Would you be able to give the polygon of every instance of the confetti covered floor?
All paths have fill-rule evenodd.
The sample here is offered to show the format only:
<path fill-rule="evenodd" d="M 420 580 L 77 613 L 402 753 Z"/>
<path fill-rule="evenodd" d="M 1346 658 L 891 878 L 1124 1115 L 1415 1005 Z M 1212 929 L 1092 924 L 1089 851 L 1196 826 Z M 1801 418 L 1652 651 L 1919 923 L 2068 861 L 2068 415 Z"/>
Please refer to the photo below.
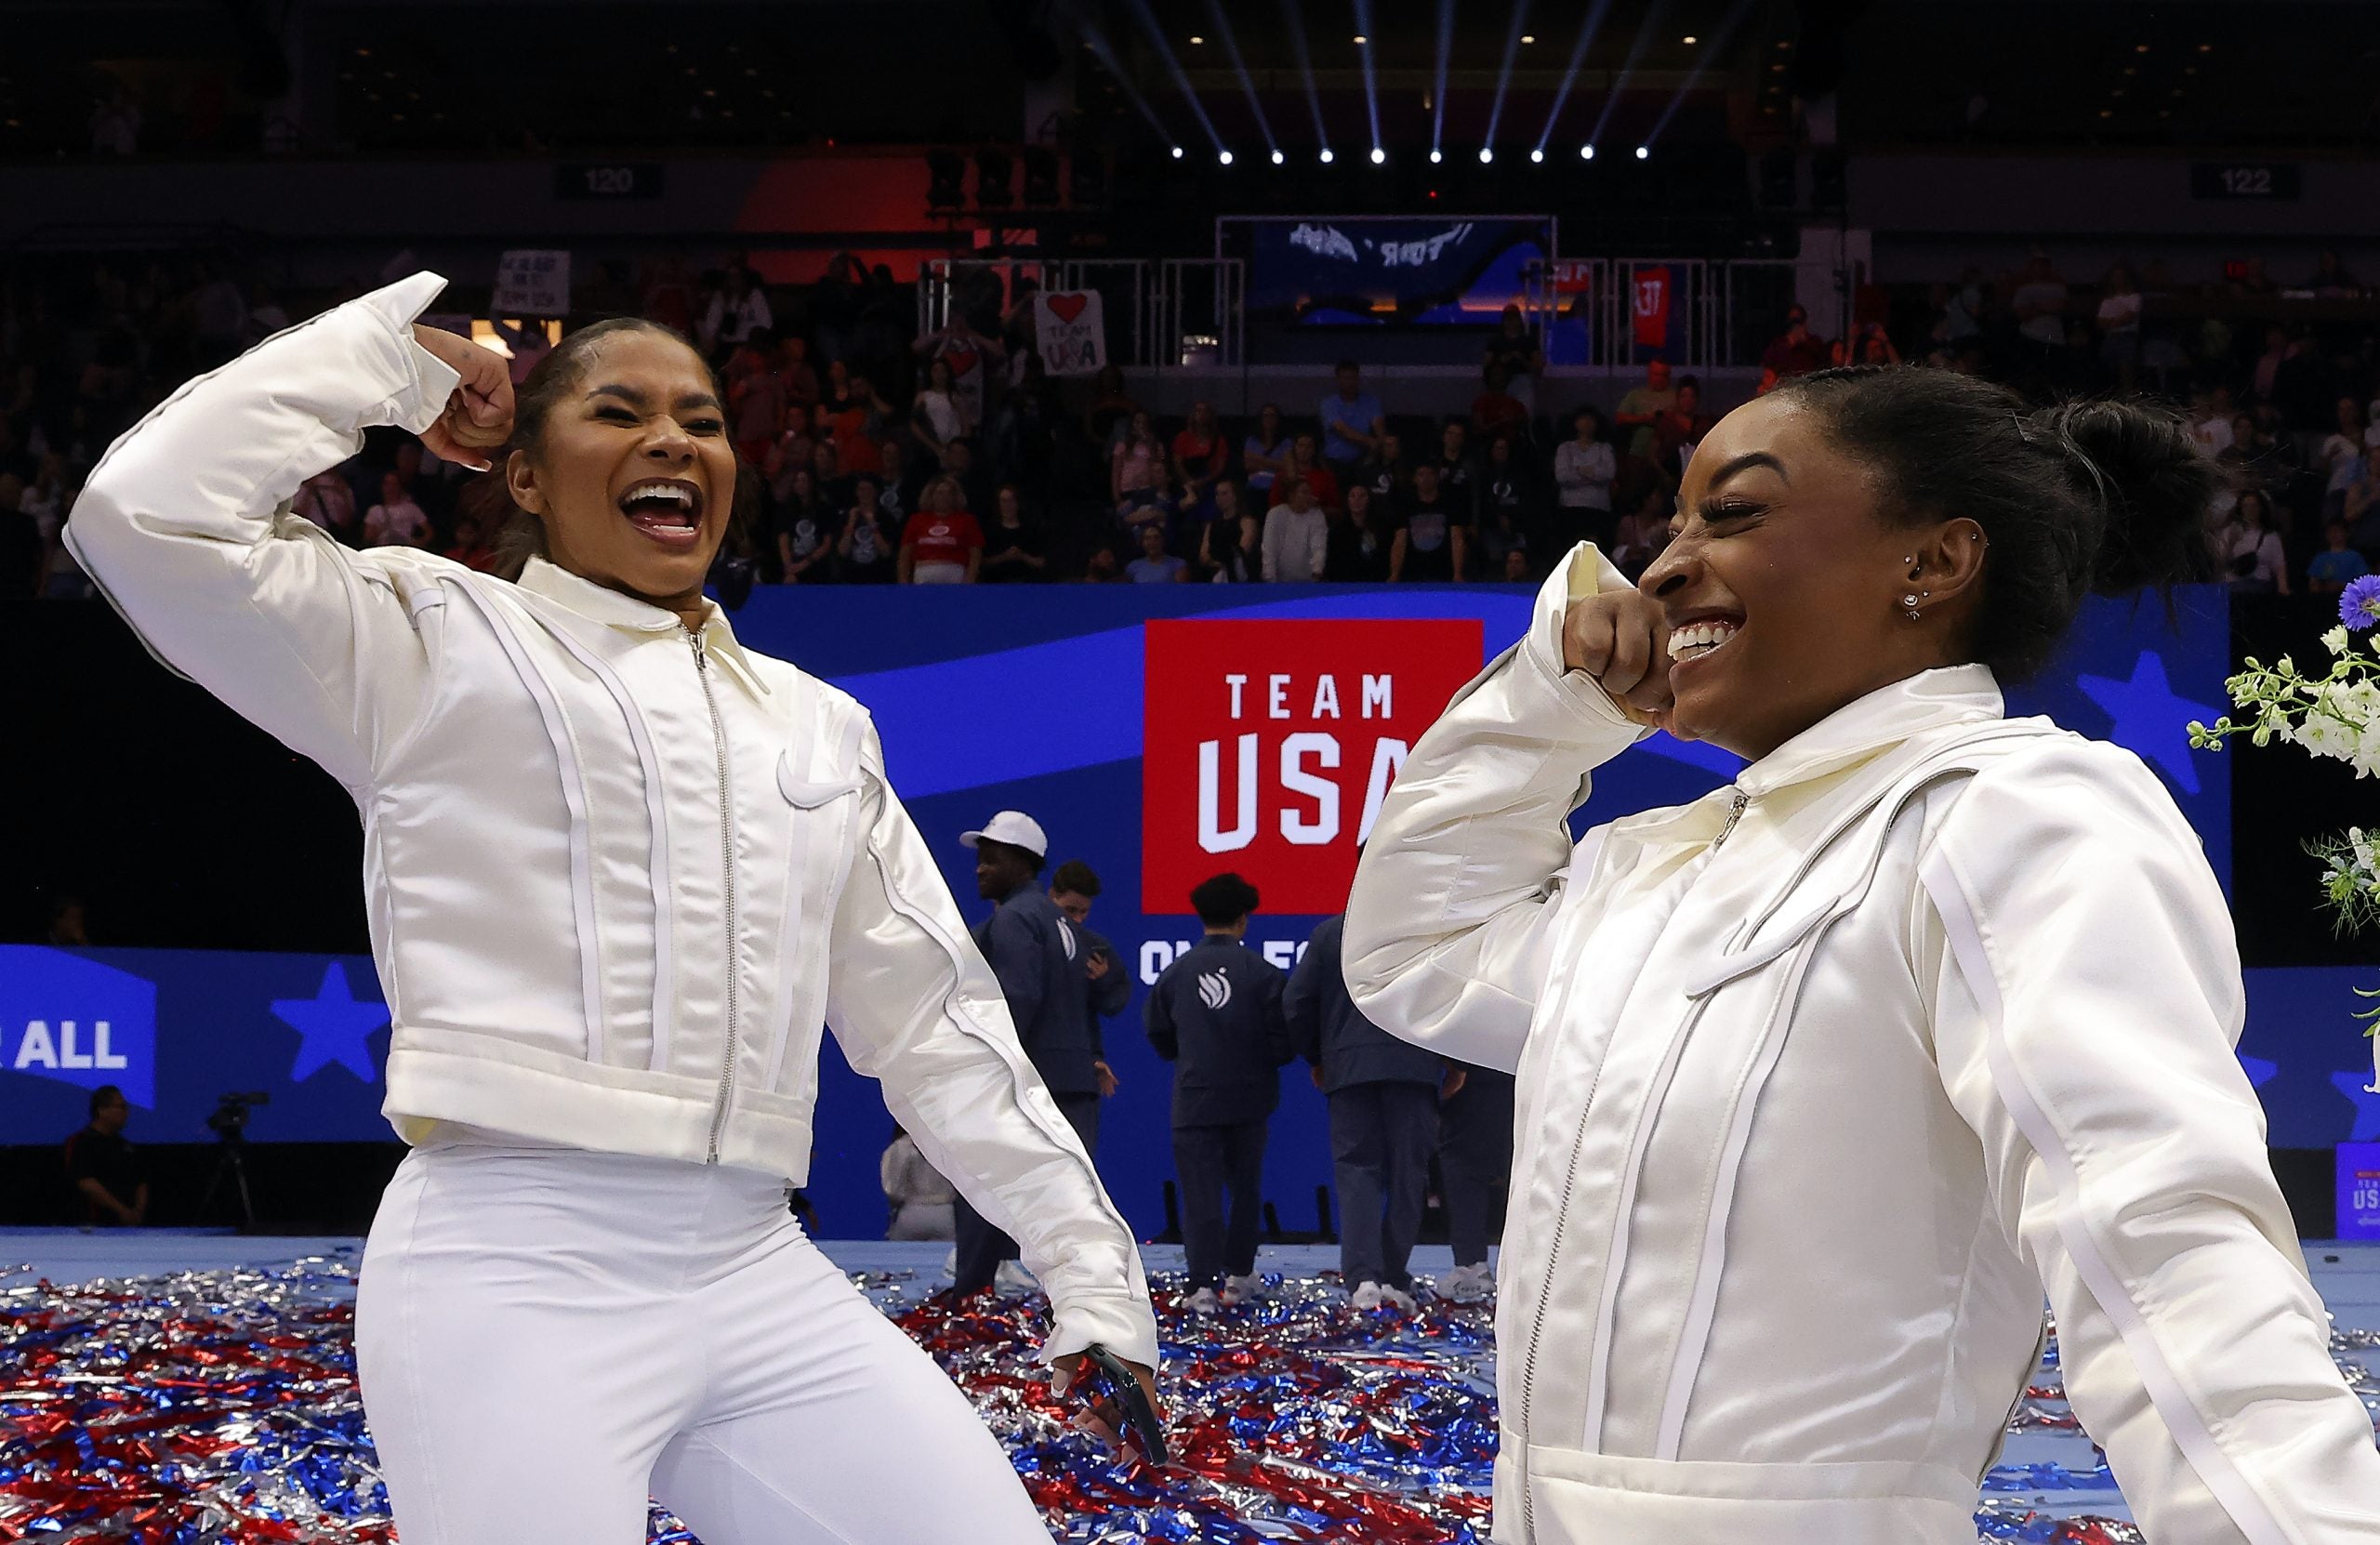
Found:
<path fill-rule="evenodd" d="M 866 1293 L 948 1367 L 1009 1449 L 1060 1541 L 1073 1542 L 1484 1541 L 1494 1442 L 1493 1350 L 1487 1307 L 1426 1302 L 1419 1314 L 1355 1314 L 1336 1282 L 1328 1249 L 1268 1250 L 1259 1267 L 1279 1284 L 1269 1301 L 1203 1320 L 1174 1309 L 1180 1251 L 1151 1247 L 1148 1262 L 1159 1294 L 1175 1466 L 1163 1474 L 1109 1462 L 1070 1429 L 1034 1375 L 1038 1300 L 1029 1297 L 957 1306 L 936 1298 L 943 1246 L 864 1243 L 826 1247 Z M 393 1540 L 353 1380 L 350 1303 L 360 1243 L 164 1233 L 126 1235 L 0 1230 L 0 1541 L 90 1538 L 145 1542 Z M 1979 1499 L 1978 1538 L 2115 1545 L 2140 1539 L 2109 1475 L 2060 1398 L 2054 1343 Z M 2339 1325 L 2334 1347 L 2370 1407 L 2380 1406 L 2380 1248 L 2310 1246 L 2308 1261 Z M 652 1538 L 688 1542 L 690 1535 L 656 1507 Z M 1442 1248 L 1416 1258 L 1424 1276 L 1448 1266 Z"/>

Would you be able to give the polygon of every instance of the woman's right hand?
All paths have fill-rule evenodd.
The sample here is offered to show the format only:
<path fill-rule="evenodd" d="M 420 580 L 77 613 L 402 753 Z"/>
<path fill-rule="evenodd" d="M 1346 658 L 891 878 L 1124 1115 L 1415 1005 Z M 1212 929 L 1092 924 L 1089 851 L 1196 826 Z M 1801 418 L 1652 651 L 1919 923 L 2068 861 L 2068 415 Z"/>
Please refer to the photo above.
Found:
<path fill-rule="evenodd" d="M 483 471 L 493 466 L 485 453 L 504 444 L 510 436 L 514 413 L 514 396 L 507 362 L 501 356 L 456 334 L 416 324 L 413 336 L 420 346 L 456 371 L 460 380 L 436 422 L 421 433 L 422 443 L 435 456 Z"/>
<path fill-rule="evenodd" d="M 1657 727 L 1672 704 L 1665 614 L 1660 605 L 1633 588 L 1595 594 L 1572 601 L 1565 615 L 1563 636 L 1565 669 L 1583 671 L 1594 679 L 1627 717 L 1637 723 Z"/>

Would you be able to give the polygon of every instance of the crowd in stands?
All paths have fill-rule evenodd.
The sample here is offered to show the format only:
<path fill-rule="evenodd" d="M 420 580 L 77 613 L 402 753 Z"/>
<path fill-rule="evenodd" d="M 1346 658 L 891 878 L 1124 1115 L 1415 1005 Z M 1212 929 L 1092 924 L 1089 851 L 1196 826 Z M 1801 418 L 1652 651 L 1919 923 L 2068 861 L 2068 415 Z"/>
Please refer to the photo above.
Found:
<path fill-rule="evenodd" d="M 1251 418 L 1229 422 L 1203 402 L 1174 421 L 1145 408 L 1120 369 L 1069 382 L 1049 376 L 1036 349 L 1032 282 L 960 294 L 945 324 L 918 335 L 915 290 L 841 257 L 817 284 L 771 288 L 736 260 L 701 274 L 678 258 L 605 267 L 577 298 L 586 315 L 642 314 L 693 337 L 717 368 L 744 474 L 719 581 L 729 595 L 757 584 L 1532 581 L 1576 540 L 1595 540 L 1628 572 L 1640 572 L 1664 546 L 1681 469 L 1714 419 L 1697 379 L 1654 358 L 1616 402 L 1555 416 L 1534 411 L 1545 362 L 1515 308 L 1482 350 L 1479 393 L 1460 416 L 1413 415 L 1376 391 L 1352 359 L 1319 402 L 1265 403 Z M 1846 338 L 1823 338 L 1796 305 L 1763 354 L 1761 387 L 1831 364 L 1917 362 L 2007 379 L 2032 393 L 2144 390 L 2182 403 L 2207 454 L 2237 466 L 2241 493 L 2210 514 L 2209 539 L 2225 575 L 2241 588 L 2334 590 L 2380 561 L 2380 330 L 2352 305 L 2291 323 L 2269 301 L 2292 296 L 2249 263 L 2214 297 L 2120 265 L 2091 290 L 2071 287 L 2042 255 L 1999 283 L 1975 272 L 1927 296 L 1877 297 Z M 68 283 L 12 287 L 0 312 L 0 594 L 75 597 L 91 592 L 57 537 L 78 484 L 108 441 L 170 388 L 290 322 L 273 289 L 213 263 L 99 264 Z M 350 546 L 406 544 L 491 567 L 509 506 L 500 488 L 387 430 L 352 461 L 308 481 L 293 508 Z M 541 319 L 505 319 L 496 329 L 522 378 L 560 330 Z M 2304 287 L 2314 297 L 2361 297 L 2362 286 L 2332 254 Z M 341 297 L 310 296 L 301 314 Z"/>

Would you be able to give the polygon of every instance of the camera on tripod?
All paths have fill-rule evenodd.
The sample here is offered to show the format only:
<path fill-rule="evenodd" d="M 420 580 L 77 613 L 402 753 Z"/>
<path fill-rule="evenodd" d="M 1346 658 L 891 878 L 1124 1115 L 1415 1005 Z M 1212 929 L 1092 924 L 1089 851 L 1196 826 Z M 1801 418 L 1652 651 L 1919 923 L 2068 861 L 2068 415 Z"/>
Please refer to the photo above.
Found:
<path fill-rule="evenodd" d="M 268 1091 L 232 1091 L 220 1095 L 215 1111 L 206 1117 L 205 1125 L 218 1136 L 219 1160 L 200 1202 L 198 1217 L 203 1223 L 225 1181 L 231 1182 L 233 1200 L 237 1203 L 239 1225 L 245 1230 L 254 1231 L 255 1214 L 245 1162 L 245 1129 L 252 1109 L 271 1103 Z"/>
<path fill-rule="evenodd" d="M 205 1124 L 222 1142 L 235 1142 L 243 1139 L 250 1113 L 256 1107 L 271 1103 L 269 1091 L 232 1091 L 219 1095 L 217 1109 L 205 1118 Z"/>

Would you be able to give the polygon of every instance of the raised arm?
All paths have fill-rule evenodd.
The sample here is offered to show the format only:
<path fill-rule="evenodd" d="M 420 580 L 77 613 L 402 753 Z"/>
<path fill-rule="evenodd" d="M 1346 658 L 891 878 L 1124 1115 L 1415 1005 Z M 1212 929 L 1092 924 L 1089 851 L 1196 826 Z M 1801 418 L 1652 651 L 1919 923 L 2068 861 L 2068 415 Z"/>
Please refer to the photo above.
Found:
<path fill-rule="evenodd" d="M 1528 632 L 1464 689 L 1414 747 L 1385 800 L 1358 865 L 1343 929 L 1343 971 L 1356 1007 L 1376 1024 L 1449 1057 L 1508 1071 L 1516 1068 L 1544 970 L 1544 936 L 1573 847 L 1565 821 L 1586 797 L 1589 771 L 1626 748 L 1641 733 L 1594 679 L 1565 668 L 1565 624 L 1573 596 L 1630 588 L 1592 546 L 1580 545 L 1541 588 Z"/>
<path fill-rule="evenodd" d="M 871 725 L 863 744 L 860 825 L 864 835 L 832 925 L 827 1022 L 854 1068 L 880 1080 L 887 1103 L 929 1162 L 988 1220 L 1018 1240 L 1025 1261 L 1050 1293 L 1054 1325 L 1041 1355 L 1049 1362 L 1100 1341 L 1129 1361 L 1153 1367 L 1157 1360 L 1155 1323 L 1133 1235 L 1104 1192 L 1086 1153 L 1022 1051 L 998 981 L 970 941 L 952 897 L 919 833 L 885 781 L 880 744 Z"/>
<path fill-rule="evenodd" d="M 2056 1310 L 2067 1397 L 2107 1457 L 2148 1538 L 2160 1540 L 2337 1545 L 2370 1540 L 2380 1515 L 2380 1463 L 2369 1417 L 2332 1363 L 2326 1312 L 2305 1273 L 2291 1216 L 2269 1169 L 2261 1108 L 2234 1054 L 2244 1005 L 2230 915 L 2192 833 L 2152 776 L 2128 753 L 2090 742 L 2065 742 L 1977 774 L 1941 821 L 1921 871 L 1926 901 L 1913 944 L 1922 982 L 1934 993 L 1936 1049 L 1947 1091 L 1980 1140 L 2001 1233 L 2039 1273 Z"/>
<path fill-rule="evenodd" d="M 444 286 L 440 276 L 424 272 L 324 313 L 186 385 L 112 446 L 90 476 L 65 531 L 68 548 L 157 655 L 350 786 L 362 786 L 424 703 L 429 660 L 388 555 L 357 555 L 286 507 L 305 479 L 356 454 L 365 428 L 395 424 L 421 433 L 437 424 L 457 388 L 458 373 L 415 340 L 411 321 Z"/>

